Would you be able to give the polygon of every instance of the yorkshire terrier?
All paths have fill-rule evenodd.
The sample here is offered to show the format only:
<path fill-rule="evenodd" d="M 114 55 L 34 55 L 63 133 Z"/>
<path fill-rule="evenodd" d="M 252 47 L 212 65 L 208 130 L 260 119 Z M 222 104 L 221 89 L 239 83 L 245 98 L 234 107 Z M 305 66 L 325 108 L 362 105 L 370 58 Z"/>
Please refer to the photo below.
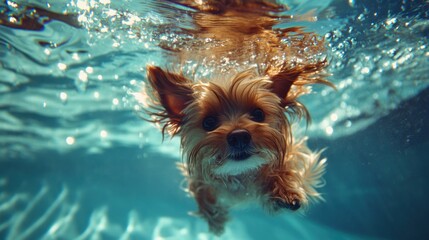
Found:
<path fill-rule="evenodd" d="M 256 201 L 271 214 L 285 209 L 293 211 L 305 208 L 309 203 L 322 199 L 321 194 L 316 190 L 324 184 L 322 177 L 325 171 L 326 159 L 321 159 L 321 152 L 313 152 L 306 145 L 306 137 L 296 141 L 293 135 L 290 121 L 296 116 L 309 117 L 308 111 L 296 98 L 308 92 L 307 84 L 321 83 L 331 85 L 326 79 L 323 70 L 327 64 L 326 57 L 323 58 L 324 42 L 313 33 L 307 33 L 296 27 L 283 29 L 273 29 L 280 19 L 290 19 L 290 17 L 277 15 L 285 8 L 272 1 L 245 0 L 193 1 L 179 0 L 174 2 L 197 10 L 193 17 L 197 30 L 188 30 L 197 40 L 189 48 L 175 49 L 180 59 L 205 62 L 227 59 L 238 64 L 224 65 L 207 77 L 196 77 L 192 79 L 181 71 L 177 72 L 167 70 L 151 65 L 146 68 L 150 88 L 145 91 L 154 107 L 148 110 L 153 117 L 153 121 L 163 125 L 163 133 L 180 136 L 185 162 L 180 165 L 188 181 L 188 190 L 198 204 L 198 215 L 207 221 L 211 232 L 220 236 L 228 219 L 228 210 L 239 204 Z M 198 39 L 212 39 L 201 43 Z"/>

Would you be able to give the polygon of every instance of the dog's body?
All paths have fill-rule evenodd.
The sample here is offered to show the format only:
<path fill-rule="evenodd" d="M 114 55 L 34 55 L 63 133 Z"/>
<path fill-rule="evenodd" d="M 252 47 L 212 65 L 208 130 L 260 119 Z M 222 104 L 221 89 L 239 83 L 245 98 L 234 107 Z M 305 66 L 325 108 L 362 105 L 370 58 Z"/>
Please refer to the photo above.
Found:
<path fill-rule="evenodd" d="M 190 60 L 217 64 L 227 58 L 236 64 L 220 67 L 210 76 L 210 80 L 200 79 L 192 80 L 179 73 L 170 72 L 154 66 L 148 66 L 148 79 L 153 90 L 149 92 L 158 111 L 151 111 L 155 121 L 164 125 L 164 130 L 174 135 L 180 135 L 184 156 L 186 163 L 180 165 L 189 183 L 189 191 L 195 198 L 199 208 L 198 214 L 208 222 L 211 231 L 220 235 L 228 218 L 228 209 L 244 202 L 258 202 L 269 212 L 273 213 L 283 209 L 295 210 L 307 206 L 309 202 L 321 199 L 321 195 L 315 190 L 324 183 L 321 178 L 325 170 L 325 159 L 320 160 L 320 152 L 314 153 L 306 145 L 304 139 L 298 141 L 294 139 L 288 117 L 301 116 L 309 116 L 304 106 L 297 101 L 298 97 L 308 91 L 305 85 L 316 83 L 330 84 L 323 78 L 322 71 L 327 62 L 322 58 L 314 58 L 313 55 L 323 53 L 323 40 L 318 39 L 314 34 L 303 32 L 298 28 L 272 30 L 277 21 L 270 13 L 284 9 L 271 1 L 220 1 L 207 1 L 204 5 L 197 1 L 174 1 L 181 4 L 202 10 L 193 16 L 198 29 L 193 32 L 196 39 L 210 39 L 211 44 L 193 44 L 191 48 L 181 49 L 177 53 L 181 61 Z M 249 23 L 253 19 L 258 21 Z"/>

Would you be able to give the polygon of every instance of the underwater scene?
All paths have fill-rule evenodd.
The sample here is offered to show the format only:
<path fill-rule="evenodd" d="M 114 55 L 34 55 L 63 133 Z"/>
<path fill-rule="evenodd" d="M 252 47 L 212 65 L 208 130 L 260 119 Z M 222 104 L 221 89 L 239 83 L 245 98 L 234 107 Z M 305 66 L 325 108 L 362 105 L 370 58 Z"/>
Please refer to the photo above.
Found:
<path fill-rule="evenodd" d="M 233 210 L 222 236 L 210 234 L 206 221 L 191 214 L 198 209 L 195 201 L 184 189 L 184 178 L 177 168 L 177 162 L 183 162 L 179 137 L 163 136 L 161 127 L 145 120 L 145 107 L 136 97 L 147 83 L 146 68 L 149 64 L 168 67 L 174 63 L 168 51 L 192 40 L 192 31 L 182 31 L 194 28 L 192 15 L 199 10 L 180 4 L 182 0 L 42 0 L 2 0 L 0 4 L 0 239 L 11 240 L 38 239 L 202 239 L 427 239 L 429 234 L 427 226 L 429 211 L 429 131 L 429 2 L 425 0 L 284 0 L 276 2 L 288 6 L 278 14 L 286 16 L 275 28 L 299 27 L 317 34 L 325 40 L 328 78 L 336 87 L 313 86 L 310 93 L 299 98 L 311 114 L 311 123 L 296 119 L 293 133 L 308 137 L 310 149 L 323 150 L 322 157 L 327 159 L 325 185 L 319 189 L 324 199 L 299 213 L 288 211 L 272 215 L 255 206 Z M 201 75 L 210 70 L 196 61 L 187 63 L 198 67 Z"/>

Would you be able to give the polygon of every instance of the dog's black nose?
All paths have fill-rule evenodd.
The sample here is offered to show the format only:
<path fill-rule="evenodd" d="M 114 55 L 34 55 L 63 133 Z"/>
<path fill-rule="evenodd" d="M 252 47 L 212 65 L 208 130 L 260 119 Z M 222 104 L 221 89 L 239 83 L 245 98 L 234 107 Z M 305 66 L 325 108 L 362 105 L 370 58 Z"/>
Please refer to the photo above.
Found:
<path fill-rule="evenodd" d="M 236 150 L 245 150 L 249 145 L 251 140 L 251 136 L 249 132 L 247 130 L 241 129 L 236 129 L 238 130 L 234 130 L 228 134 L 227 139 L 227 141 L 230 147 Z"/>

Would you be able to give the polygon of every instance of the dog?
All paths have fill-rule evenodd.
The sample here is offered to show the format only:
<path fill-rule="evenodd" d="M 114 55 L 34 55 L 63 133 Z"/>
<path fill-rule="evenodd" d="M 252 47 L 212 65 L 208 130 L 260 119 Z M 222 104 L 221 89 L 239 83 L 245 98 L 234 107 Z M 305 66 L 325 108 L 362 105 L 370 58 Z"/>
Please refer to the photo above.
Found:
<path fill-rule="evenodd" d="M 324 199 L 317 189 L 323 186 L 327 159 L 321 157 L 321 151 L 313 152 L 306 146 L 306 138 L 296 139 L 292 131 L 292 121 L 301 117 L 310 118 L 307 108 L 296 99 L 309 91 L 307 84 L 322 84 L 333 86 L 326 78 L 327 59 L 323 57 L 324 47 L 323 39 L 298 27 L 274 28 L 279 21 L 293 18 L 279 14 L 287 8 L 272 1 L 217 0 L 197 1 L 176 0 L 172 2 L 197 10 L 191 14 L 196 28 L 182 30 L 193 36 L 194 41 L 175 49 L 164 47 L 176 55 L 179 62 L 193 61 L 216 69 L 207 76 L 188 77 L 182 70 L 174 71 L 151 65 L 147 66 L 148 87 L 143 91 L 152 107 L 146 110 L 152 117 L 152 121 L 161 125 L 164 133 L 180 137 L 184 160 L 179 166 L 188 181 L 187 191 L 195 198 L 198 208 L 197 215 L 206 220 L 212 234 L 221 235 L 229 218 L 229 210 L 233 207 L 252 202 L 260 203 L 267 212 L 276 213 L 285 210 L 294 211 L 305 208 L 311 203 Z"/>

